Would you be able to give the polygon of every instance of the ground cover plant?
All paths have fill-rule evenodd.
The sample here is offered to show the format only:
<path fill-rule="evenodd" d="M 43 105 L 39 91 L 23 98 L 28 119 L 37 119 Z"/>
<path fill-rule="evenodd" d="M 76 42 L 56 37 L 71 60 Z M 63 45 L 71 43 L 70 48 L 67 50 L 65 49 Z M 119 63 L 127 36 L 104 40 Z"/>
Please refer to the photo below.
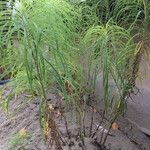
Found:
<path fill-rule="evenodd" d="M 135 92 L 136 88 L 135 82 L 138 75 L 140 60 L 143 54 L 143 44 L 147 41 L 149 37 L 141 38 L 146 31 L 150 21 L 149 10 L 149 1 L 145 0 L 124 1 L 120 0 L 90 1 L 86 1 L 82 3 L 78 2 L 74 3 L 64 0 L 39 0 L 33 1 L 29 0 L 25 1 L 21 0 L 15 2 L 11 1 L 4 11 L 0 15 L 3 21 L 0 30 L 0 43 L 1 57 L 0 66 L 3 70 L 0 76 L 1 80 L 7 75 L 9 75 L 9 84 L 0 90 L 2 95 L 4 88 L 11 87 L 11 91 L 3 102 L 2 97 L 0 103 L 4 111 L 9 113 L 9 103 L 12 96 L 16 97 L 21 91 L 26 92 L 34 97 L 39 97 L 40 101 L 39 110 L 39 120 L 42 133 L 48 147 L 54 146 L 55 149 L 63 149 L 62 144 L 65 143 L 71 149 L 68 143 L 62 137 L 61 133 L 58 128 L 55 118 L 55 108 L 53 104 L 48 101 L 47 93 L 56 89 L 64 103 L 62 112 L 59 112 L 59 116 L 63 117 L 67 133 L 67 138 L 70 139 L 72 135 L 68 130 L 68 121 L 66 115 L 69 111 L 75 112 L 75 118 L 77 126 L 77 133 L 76 137 L 80 139 L 81 143 L 80 147 L 85 150 L 85 137 L 94 138 L 98 130 L 102 130 L 100 139 L 96 141 L 103 150 L 110 130 L 119 116 L 124 114 L 127 108 L 126 102 L 130 95 Z M 95 88 L 96 81 L 99 76 L 102 78 L 102 99 L 98 99 L 101 103 L 103 110 L 100 114 L 101 118 L 100 122 L 95 130 L 93 129 L 94 123 L 94 113 L 99 112 L 96 107 L 92 102 L 92 98 Z M 90 108 L 92 113 L 89 133 L 87 133 L 85 126 L 87 112 L 85 110 Z M 107 120 L 106 128 L 109 130 L 106 134 L 100 127 Z M 5 18 L 5 12 L 9 12 L 9 19 Z M 113 90 L 110 85 L 110 80 L 114 85 Z M 2 8 L 4 2 L 0 2 Z M 135 42 L 136 37 L 140 39 Z M 133 33 L 138 30 L 137 34 Z M 141 30 L 138 29 L 139 25 Z"/>

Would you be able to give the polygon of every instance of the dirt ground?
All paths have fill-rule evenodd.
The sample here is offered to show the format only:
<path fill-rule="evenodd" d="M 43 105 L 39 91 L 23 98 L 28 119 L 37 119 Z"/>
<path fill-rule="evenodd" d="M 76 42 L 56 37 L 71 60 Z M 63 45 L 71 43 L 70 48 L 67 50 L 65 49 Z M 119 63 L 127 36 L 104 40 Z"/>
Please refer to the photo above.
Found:
<path fill-rule="evenodd" d="M 150 135 L 150 70 L 149 65 L 150 67 L 150 61 L 145 59 L 143 59 L 140 68 L 140 74 L 141 78 L 137 80 L 137 86 L 140 90 L 140 94 L 139 92 L 138 94 L 133 96 L 133 100 L 129 100 L 128 103 L 128 109 L 129 107 L 127 114 L 128 119 L 138 126 L 139 129 L 149 135 Z M 150 51 L 150 47 L 149 45 L 149 49 Z"/>
<path fill-rule="evenodd" d="M 14 112 L 13 116 L 6 116 L 2 110 L 0 110 L 0 150 L 42 150 L 53 149 L 51 148 L 47 148 L 43 139 L 39 125 L 39 118 L 38 111 L 39 103 L 38 98 L 33 100 L 29 102 L 25 106 L 26 100 L 25 95 L 21 94 L 15 100 L 11 99 L 10 104 L 10 113 Z M 111 130 L 110 135 L 107 140 L 106 145 L 107 149 L 114 150 L 150 150 L 150 138 L 141 131 L 137 126 L 138 125 L 131 122 L 127 115 L 125 118 L 120 118 L 118 121 L 119 129 L 115 130 Z M 77 128 L 76 123 L 74 118 L 75 114 L 71 114 L 68 110 L 67 116 L 70 120 L 69 125 L 69 130 L 72 134 L 72 138 L 67 141 L 69 148 L 67 145 L 63 147 L 63 150 L 82 150 L 81 145 L 81 141 L 77 137 Z M 96 142 L 92 139 L 87 137 L 85 140 L 85 150 L 105 150 Z M 16 144 L 12 144 L 12 140 L 21 129 L 25 129 L 28 135 L 28 136 L 21 141 Z M 59 129 L 60 129 L 64 139 L 67 137 L 64 120 L 62 118 L 58 117 L 56 121 Z M 88 132 L 89 130 L 90 123 L 91 117 L 91 113 L 90 109 L 86 106 L 86 128 Z M 56 105 L 60 105 L 55 102 L 58 102 L 58 97 L 53 94 L 49 94 L 49 100 Z M 94 114 L 94 122 L 93 129 L 94 131 L 99 123 L 100 118 L 98 114 Z M 101 133 L 101 131 L 99 130 L 97 135 L 98 137 Z M 21 109 L 17 109 L 19 105 Z M 3 98 L 5 98 L 5 94 L 4 96 Z"/>

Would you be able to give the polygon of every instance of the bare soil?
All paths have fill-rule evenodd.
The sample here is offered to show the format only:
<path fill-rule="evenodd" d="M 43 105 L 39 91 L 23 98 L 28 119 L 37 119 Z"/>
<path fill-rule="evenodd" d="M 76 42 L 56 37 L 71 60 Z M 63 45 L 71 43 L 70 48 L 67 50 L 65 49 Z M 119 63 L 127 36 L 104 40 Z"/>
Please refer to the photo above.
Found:
<path fill-rule="evenodd" d="M 47 148 L 39 126 L 39 115 L 38 111 L 39 107 L 39 98 L 27 102 L 28 96 L 24 94 L 20 94 L 16 100 L 11 99 L 9 107 L 10 115 L 6 115 L 2 109 L 0 111 L 0 150 L 41 150 L 54 149 L 52 148 Z M 150 138 L 141 131 L 139 129 L 136 124 L 134 124 L 126 117 L 124 117 L 119 119 L 117 123 L 120 127 L 116 130 L 111 130 L 110 134 L 106 143 L 106 147 L 101 147 L 98 141 L 101 136 L 101 130 L 98 130 L 95 138 L 90 138 L 87 136 L 85 139 L 85 150 L 104 150 L 108 149 L 113 150 L 150 150 Z M 67 110 L 66 112 L 67 120 L 69 120 L 69 126 L 68 124 L 69 132 L 71 135 L 71 139 L 68 140 L 68 135 L 66 129 L 65 123 L 63 117 L 57 116 L 57 112 L 61 107 L 60 101 L 59 97 L 53 94 L 48 94 L 49 101 L 55 106 L 56 120 L 57 126 L 61 132 L 63 140 L 66 140 L 68 145 L 63 145 L 63 150 L 82 150 L 81 146 L 83 142 L 78 138 L 77 129 L 77 123 L 75 118 L 75 114 L 71 111 Z M 14 136 L 23 128 L 28 132 L 28 136 L 17 144 L 12 146 L 11 142 Z M 85 106 L 86 112 L 85 120 L 86 136 L 89 135 L 92 112 L 89 106 Z M 92 130 L 94 132 L 98 125 L 100 121 L 100 117 L 98 113 L 94 113 L 94 122 Z M 9 88 L 4 95 L 4 99 L 6 93 L 10 91 Z M 18 105 L 20 107 L 18 110 Z"/>

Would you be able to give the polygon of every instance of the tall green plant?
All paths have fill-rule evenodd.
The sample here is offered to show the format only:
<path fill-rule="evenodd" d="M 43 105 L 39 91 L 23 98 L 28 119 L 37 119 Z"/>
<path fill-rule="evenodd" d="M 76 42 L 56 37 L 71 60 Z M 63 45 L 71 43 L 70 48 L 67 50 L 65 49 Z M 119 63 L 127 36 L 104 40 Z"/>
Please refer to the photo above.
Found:
<path fill-rule="evenodd" d="M 81 127 L 83 114 L 81 112 L 83 108 L 81 102 L 82 94 L 89 94 L 89 92 L 94 91 L 94 86 L 98 75 L 102 73 L 103 84 L 104 111 L 112 113 L 114 119 L 124 112 L 126 100 L 128 95 L 132 90 L 136 77 L 134 69 L 136 65 L 136 57 L 139 51 L 139 46 L 136 47 L 131 34 L 131 27 L 128 31 L 122 27 L 131 22 L 132 26 L 137 22 L 141 13 L 141 9 L 144 3 L 144 10 L 145 18 L 148 18 L 147 7 L 144 0 L 132 1 L 113 0 L 109 1 L 108 0 L 95 2 L 93 6 L 87 3 L 82 7 L 76 8 L 65 0 L 38 0 L 34 1 L 30 0 L 26 1 L 21 0 L 13 5 L 12 18 L 5 23 L 1 29 L 0 36 L 1 40 L 0 47 L 6 44 L 5 51 L 6 54 L 0 62 L 0 67 L 2 66 L 5 70 L 4 74 L 0 75 L 1 79 L 6 74 L 10 73 L 11 77 L 9 86 L 13 87 L 11 92 L 8 96 L 4 106 L 8 109 L 9 101 L 11 95 L 27 90 L 40 97 L 40 124 L 43 130 L 47 127 L 48 121 L 52 119 L 46 110 L 53 111 L 52 105 L 50 108 L 47 102 L 46 88 L 54 88 L 52 82 L 57 83 L 59 92 L 61 92 L 67 105 L 71 99 L 78 113 L 78 119 Z M 84 61 L 88 61 L 88 78 L 86 78 L 86 73 L 82 75 L 81 66 Z M 82 33 L 84 34 L 83 43 L 84 47 L 83 52 L 79 46 Z M 114 93 L 111 93 L 112 90 L 109 85 L 110 79 L 114 84 Z M 6 25 L 8 25 L 8 32 L 3 32 Z M 84 82 L 88 82 L 88 86 L 84 87 Z M 82 58 L 83 62 L 79 63 Z M 80 12 L 84 12 L 81 16 Z"/>
<path fill-rule="evenodd" d="M 86 46 L 86 51 L 87 57 L 89 62 L 88 63 L 90 68 L 93 68 L 99 71 L 99 73 L 102 72 L 103 85 L 104 95 L 103 93 L 105 108 L 106 112 L 110 108 L 115 109 L 116 105 L 112 105 L 112 98 L 113 100 L 115 96 L 116 97 L 116 101 L 118 101 L 118 109 L 123 112 L 125 107 L 125 100 L 127 95 L 125 93 L 130 91 L 132 88 L 132 83 L 131 85 L 130 80 L 132 77 L 132 72 L 134 60 L 135 54 L 134 56 L 135 46 L 132 36 L 130 35 L 130 31 L 126 30 L 123 28 L 117 25 L 111 21 L 109 21 L 105 26 L 101 26 L 91 27 L 86 33 L 83 41 Z M 113 93 L 117 94 L 117 98 L 116 95 L 112 95 L 109 83 L 109 82 L 113 80 L 115 87 L 116 92 Z M 92 71 L 93 73 L 93 69 L 89 69 Z"/>
<path fill-rule="evenodd" d="M 9 84 L 13 85 L 12 94 L 16 93 L 18 89 L 29 90 L 37 95 L 41 97 L 40 112 L 40 119 L 41 127 L 43 127 L 43 116 L 46 117 L 47 98 L 46 93 L 46 89 L 52 82 L 56 82 L 59 86 L 59 90 L 65 98 L 66 102 L 69 97 L 73 98 L 75 94 L 71 93 L 80 91 L 80 84 L 79 86 L 80 75 L 79 77 L 80 71 L 78 62 L 79 60 L 79 50 L 75 47 L 77 46 L 76 39 L 78 38 L 78 34 L 76 32 L 76 28 L 78 25 L 79 20 L 78 12 L 74 8 L 74 7 L 67 2 L 63 0 L 39 0 L 34 2 L 30 1 L 17 1 L 17 8 L 14 4 L 14 12 L 12 20 L 10 21 L 11 27 L 6 34 L 2 38 L 10 44 L 6 49 L 8 55 L 0 62 L 0 66 L 4 67 L 6 71 L 13 73 Z M 8 107 L 9 100 L 6 101 Z M 51 88 L 55 88 L 52 85 Z"/>

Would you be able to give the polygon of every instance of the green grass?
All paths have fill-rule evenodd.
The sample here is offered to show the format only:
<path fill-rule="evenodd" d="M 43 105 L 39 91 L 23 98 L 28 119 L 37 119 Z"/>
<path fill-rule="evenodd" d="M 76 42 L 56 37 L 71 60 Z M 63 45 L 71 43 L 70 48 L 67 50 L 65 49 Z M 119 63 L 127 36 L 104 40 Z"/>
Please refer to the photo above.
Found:
<path fill-rule="evenodd" d="M 112 97 L 116 96 L 115 95 L 111 95 L 109 83 L 110 79 L 111 81 L 112 79 L 115 84 L 119 98 L 116 98 L 116 100 L 120 99 L 120 101 L 124 103 L 125 97 L 123 97 L 125 90 L 129 91 L 132 87 L 132 85 L 130 85 L 129 80 L 131 77 L 131 75 L 133 67 L 134 58 L 135 44 L 131 35 L 130 36 L 130 31 L 126 30 L 123 28 L 110 21 L 104 26 L 99 26 L 91 27 L 86 33 L 84 37 L 83 42 L 85 44 L 85 48 L 89 65 L 91 72 L 94 72 L 90 68 L 96 68 L 99 72 L 102 72 L 104 96 L 105 109 L 107 110 L 111 107 L 112 101 L 111 103 Z"/>
<path fill-rule="evenodd" d="M 144 27 L 150 21 L 149 14 L 150 2 L 149 4 L 148 0 L 132 0 L 134 1 L 129 0 L 123 1 L 125 0 L 98 0 L 90 1 L 92 0 L 88 0 L 83 3 L 83 8 L 84 20 L 88 22 L 92 21 L 93 24 L 93 22 L 96 24 L 106 24 L 111 18 L 115 22 L 120 26 L 127 28 L 129 26 L 133 24 L 131 23 L 138 24 L 144 24 Z"/>
<path fill-rule="evenodd" d="M 72 100 L 79 115 L 82 115 L 81 111 L 83 111 L 81 103 L 83 100 L 82 96 L 92 94 L 95 89 L 96 80 L 101 73 L 102 75 L 102 79 L 104 111 L 107 112 L 111 112 L 115 117 L 125 112 L 127 96 L 133 91 L 140 61 L 138 61 L 141 55 L 142 40 L 137 42 L 141 43 L 139 46 L 134 42 L 135 37 L 144 33 L 137 30 L 138 24 L 142 25 L 140 30 L 145 31 L 149 22 L 149 3 L 145 0 L 132 0 L 134 1 L 115 0 L 115 5 L 107 0 L 97 2 L 96 0 L 92 5 L 87 1 L 81 5 L 78 3 L 75 5 L 69 3 L 65 0 L 37 0 L 34 2 L 21 0 L 19 3 L 20 7 L 16 8 L 16 13 L 12 15 L 12 11 L 10 10 L 11 19 L 4 22 L 0 29 L 0 45 L 1 57 L 0 65 L 5 71 L 0 76 L 0 80 L 8 74 L 10 77 L 10 82 L 7 86 L 13 87 L 11 94 L 7 98 L 4 105 L 4 109 L 8 111 L 9 100 L 11 95 L 15 95 L 25 91 L 40 97 L 40 106 L 39 110 L 40 114 L 40 124 L 43 129 L 43 124 L 46 123 L 46 113 L 47 98 L 46 93 L 47 89 L 55 89 L 53 82 L 58 85 L 58 89 L 64 98 L 66 107 Z M 111 81 L 115 84 L 114 94 L 111 92 L 110 81 Z M 82 63 L 87 62 L 87 69 L 82 67 Z M 138 33 L 133 36 L 131 34 L 135 29 Z M 0 18 L 5 17 L 0 14 Z M 7 32 L 5 32 L 5 27 L 7 27 Z M 82 71 L 86 69 L 88 71 Z"/>

